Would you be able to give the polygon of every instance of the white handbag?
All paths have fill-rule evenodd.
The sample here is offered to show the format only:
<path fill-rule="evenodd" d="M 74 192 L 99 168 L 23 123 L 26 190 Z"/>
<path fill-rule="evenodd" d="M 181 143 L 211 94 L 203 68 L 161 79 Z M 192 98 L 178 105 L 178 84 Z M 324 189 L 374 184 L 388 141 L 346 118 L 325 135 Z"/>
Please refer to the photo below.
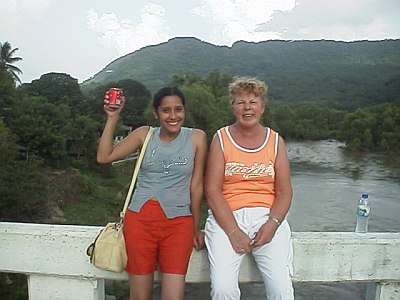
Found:
<path fill-rule="evenodd" d="M 89 245 L 86 252 L 90 258 L 90 262 L 96 267 L 100 269 L 116 272 L 121 272 L 125 270 L 127 263 L 127 256 L 123 231 L 123 222 L 126 210 L 128 206 L 137 177 L 144 155 L 149 140 L 155 128 L 150 127 L 145 139 L 135 166 L 130 186 L 128 191 L 123 209 L 120 214 L 120 221 L 109 223 L 100 231 L 93 243 Z"/>

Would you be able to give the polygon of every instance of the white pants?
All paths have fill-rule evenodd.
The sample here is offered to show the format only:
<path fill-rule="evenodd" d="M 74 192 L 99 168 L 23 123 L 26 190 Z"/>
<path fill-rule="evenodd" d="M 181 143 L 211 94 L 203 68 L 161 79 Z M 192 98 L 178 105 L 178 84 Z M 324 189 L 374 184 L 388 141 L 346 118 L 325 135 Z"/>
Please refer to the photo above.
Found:
<path fill-rule="evenodd" d="M 293 258 L 293 252 L 290 227 L 286 219 L 278 228 L 271 242 L 253 249 L 252 253 L 263 280 L 268 300 L 294 300 L 294 295 L 291 277 L 293 272 L 292 262 Z M 245 254 L 239 254 L 235 252 L 226 234 L 218 224 L 210 210 L 205 227 L 205 240 L 207 248 L 210 265 L 211 291 L 211 296 L 213 300 L 236 300 L 240 299 L 240 291 L 238 282 L 240 266 Z M 240 228 L 252 238 L 259 229 L 269 218 L 269 209 L 258 207 L 256 208 L 243 208 L 233 212 L 235 218 Z"/>

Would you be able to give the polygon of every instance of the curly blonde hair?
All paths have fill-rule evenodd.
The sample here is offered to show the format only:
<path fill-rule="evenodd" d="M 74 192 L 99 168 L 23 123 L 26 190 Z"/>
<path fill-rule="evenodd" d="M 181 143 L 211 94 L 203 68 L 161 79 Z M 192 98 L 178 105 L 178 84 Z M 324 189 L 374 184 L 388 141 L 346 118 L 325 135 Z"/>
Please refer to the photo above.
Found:
<path fill-rule="evenodd" d="M 233 82 L 229 83 L 229 88 L 230 104 L 233 105 L 236 95 L 242 93 L 251 93 L 258 97 L 262 99 L 265 105 L 268 87 L 264 82 L 254 77 L 235 77 Z"/>

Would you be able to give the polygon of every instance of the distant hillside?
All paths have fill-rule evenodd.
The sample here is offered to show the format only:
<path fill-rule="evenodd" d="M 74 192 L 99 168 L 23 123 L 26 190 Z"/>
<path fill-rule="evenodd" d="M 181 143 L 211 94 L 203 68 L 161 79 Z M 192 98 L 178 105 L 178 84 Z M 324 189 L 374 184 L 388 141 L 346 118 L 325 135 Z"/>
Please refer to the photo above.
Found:
<path fill-rule="evenodd" d="M 152 92 L 169 83 L 174 74 L 182 75 L 194 72 L 204 77 L 217 68 L 222 74 L 256 76 L 269 84 L 269 103 L 274 106 L 283 104 L 298 105 L 317 103 L 331 107 L 351 108 L 383 102 L 399 101 L 400 91 L 399 81 L 400 75 L 400 40 L 344 42 L 330 41 L 268 41 L 256 43 L 238 42 L 231 47 L 211 45 L 194 38 L 174 38 L 165 43 L 147 47 L 129 54 L 114 61 L 90 79 L 82 83 L 82 91 L 88 91 L 98 85 L 127 78 L 133 79 L 142 83 Z"/>

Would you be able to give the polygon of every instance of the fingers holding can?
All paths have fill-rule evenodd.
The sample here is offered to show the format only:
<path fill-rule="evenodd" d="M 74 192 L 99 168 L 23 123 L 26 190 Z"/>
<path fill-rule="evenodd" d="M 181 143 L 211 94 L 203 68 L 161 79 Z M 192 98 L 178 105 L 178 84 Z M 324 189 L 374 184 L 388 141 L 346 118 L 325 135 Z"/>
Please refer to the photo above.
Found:
<path fill-rule="evenodd" d="M 116 109 L 120 108 L 123 103 L 124 100 L 123 93 L 122 89 L 116 88 L 110 88 L 106 93 L 104 98 L 104 102 L 107 107 L 110 108 Z"/>

